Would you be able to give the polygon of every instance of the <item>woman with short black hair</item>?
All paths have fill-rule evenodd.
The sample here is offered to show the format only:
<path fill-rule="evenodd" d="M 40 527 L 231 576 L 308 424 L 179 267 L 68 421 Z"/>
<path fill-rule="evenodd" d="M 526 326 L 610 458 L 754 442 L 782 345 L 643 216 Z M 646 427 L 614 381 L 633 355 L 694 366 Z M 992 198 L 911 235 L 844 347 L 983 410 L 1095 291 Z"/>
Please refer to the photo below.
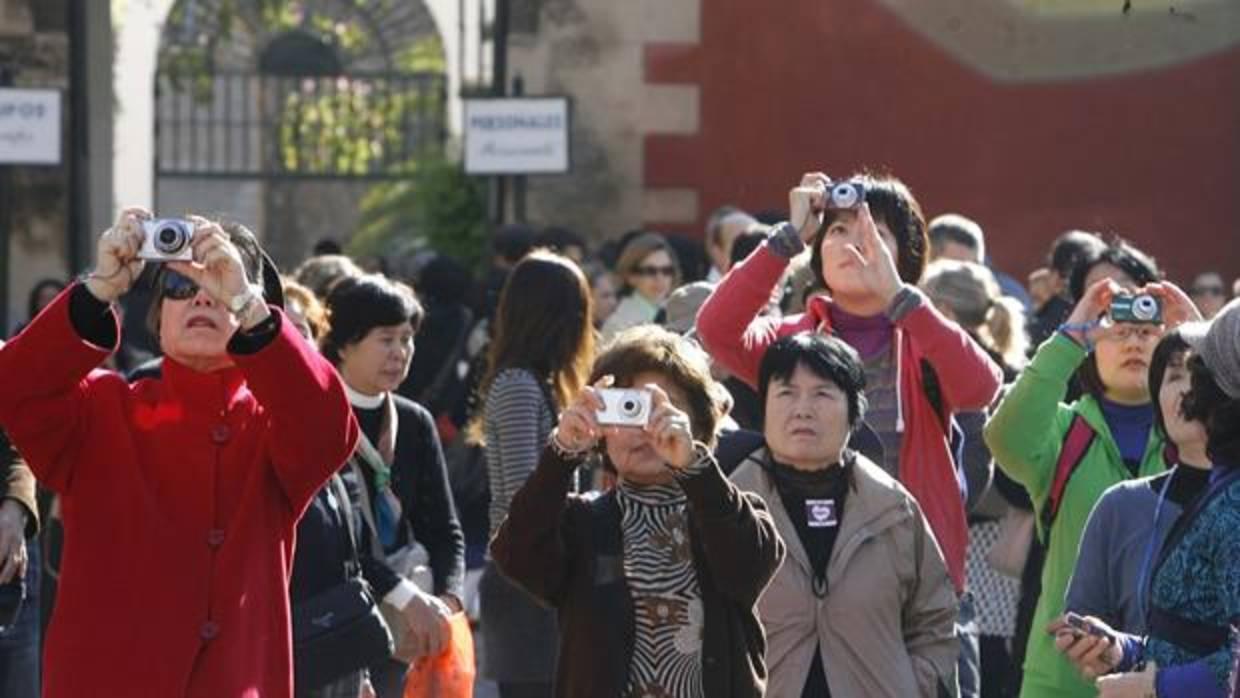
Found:
<path fill-rule="evenodd" d="M 329 329 L 321 344 L 324 355 L 337 367 L 363 434 L 345 475 L 354 488 L 369 534 L 369 554 L 361 559 L 367 578 L 384 604 L 399 613 L 387 613 L 395 638 L 406 637 L 404 647 L 397 647 L 397 656 L 408 659 L 436 654 L 446 645 L 449 615 L 461 609 L 464 562 L 464 541 L 449 489 L 442 450 L 433 419 L 425 408 L 393 392 L 406 377 L 414 349 L 414 337 L 424 312 L 410 288 L 380 275 L 365 275 L 338 280 L 327 297 Z M 370 671 L 379 698 L 401 695 L 407 665 L 394 659 Z"/>
<path fill-rule="evenodd" d="M 767 349 L 759 368 L 758 381 L 767 447 L 752 454 L 732 475 L 733 483 L 764 498 L 790 553 L 757 604 L 767 636 L 770 696 L 872 696 L 933 698 L 958 694 L 956 664 L 960 646 L 954 632 L 958 603 L 943 555 L 917 502 L 897 480 L 847 445 L 849 437 L 866 413 L 865 372 L 857 351 L 840 339 L 807 332 L 779 338 Z"/>

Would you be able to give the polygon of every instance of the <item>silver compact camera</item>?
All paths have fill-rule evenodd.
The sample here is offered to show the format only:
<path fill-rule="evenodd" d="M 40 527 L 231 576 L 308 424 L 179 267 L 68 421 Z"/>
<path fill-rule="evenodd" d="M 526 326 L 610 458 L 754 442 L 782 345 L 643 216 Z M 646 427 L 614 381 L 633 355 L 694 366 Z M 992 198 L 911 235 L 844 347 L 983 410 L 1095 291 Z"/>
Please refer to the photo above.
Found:
<path fill-rule="evenodd" d="M 194 228 L 192 223 L 183 219 L 155 219 L 142 222 L 144 238 L 139 258 L 152 261 L 192 261 L 192 248 L 191 244 Z"/>
<path fill-rule="evenodd" d="M 831 184 L 827 189 L 826 206 L 833 209 L 852 209 L 858 207 L 865 201 L 866 193 L 866 187 L 863 181 L 852 180 L 850 181 Z"/>
<path fill-rule="evenodd" d="M 652 395 L 648 390 L 640 389 L 604 388 L 597 391 L 605 406 L 595 414 L 599 425 L 628 426 L 644 426 L 648 423 L 652 402 Z"/>

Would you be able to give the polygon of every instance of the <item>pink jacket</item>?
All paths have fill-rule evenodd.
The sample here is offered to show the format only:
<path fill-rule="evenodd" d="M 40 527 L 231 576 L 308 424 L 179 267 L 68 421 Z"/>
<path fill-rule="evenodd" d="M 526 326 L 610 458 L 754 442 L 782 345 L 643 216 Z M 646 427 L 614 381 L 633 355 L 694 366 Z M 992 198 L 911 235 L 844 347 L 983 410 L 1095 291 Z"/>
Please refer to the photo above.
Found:
<path fill-rule="evenodd" d="M 955 411 L 983 409 L 990 404 L 1002 383 L 1001 369 L 963 330 L 926 303 L 895 322 L 897 400 L 897 430 L 903 433 L 899 479 L 917 499 L 944 553 L 948 570 L 957 589 L 963 591 L 965 552 L 968 539 L 966 515 L 958 486 L 945 423 Z M 778 338 L 804 331 L 831 333 L 831 302 L 822 296 L 811 299 L 806 313 L 783 318 L 757 317 L 787 267 L 788 260 L 770 251 L 765 243 L 728 273 L 702 307 L 697 318 L 697 333 L 713 359 L 737 377 L 756 387 L 759 364 L 766 348 Z M 937 415 L 926 395 L 920 366 L 925 358 L 938 376 L 945 415 Z"/>

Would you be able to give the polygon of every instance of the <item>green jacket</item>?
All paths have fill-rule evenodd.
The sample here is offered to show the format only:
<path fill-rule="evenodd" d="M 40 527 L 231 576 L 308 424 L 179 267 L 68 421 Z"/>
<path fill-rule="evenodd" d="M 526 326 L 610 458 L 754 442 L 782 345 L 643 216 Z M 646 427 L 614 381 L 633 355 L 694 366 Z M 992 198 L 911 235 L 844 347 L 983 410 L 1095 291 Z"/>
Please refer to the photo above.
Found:
<path fill-rule="evenodd" d="M 1071 339 L 1057 333 L 1040 346 L 1032 361 L 1021 374 L 986 425 L 984 435 L 995 461 L 1006 474 L 1026 487 L 1035 506 L 1040 533 L 1045 541 L 1046 533 L 1041 530 L 1041 509 L 1045 506 L 1064 439 L 1074 417 L 1079 414 L 1092 426 L 1097 436 L 1066 486 L 1052 527 L 1042 577 L 1042 593 L 1038 602 L 1027 647 L 1021 698 L 1067 698 L 1097 696 L 1096 688 L 1084 681 L 1070 663 L 1059 654 L 1044 627 L 1063 612 L 1066 589 L 1075 565 L 1080 541 L 1089 514 L 1106 488 L 1133 477 L 1125 466 L 1097 401 L 1087 394 L 1070 405 L 1061 403 L 1070 379 L 1088 353 Z M 1165 470 L 1162 440 L 1152 428 L 1138 476 L 1153 475 Z"/>

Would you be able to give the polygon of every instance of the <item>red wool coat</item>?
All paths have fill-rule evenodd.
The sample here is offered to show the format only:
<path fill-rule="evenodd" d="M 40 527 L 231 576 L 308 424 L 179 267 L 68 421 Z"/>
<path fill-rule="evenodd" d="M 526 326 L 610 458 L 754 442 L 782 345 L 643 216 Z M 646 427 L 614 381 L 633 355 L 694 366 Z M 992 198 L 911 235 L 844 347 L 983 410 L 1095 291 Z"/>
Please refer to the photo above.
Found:
<path fill-rule="evenodd" d="M 314 493 L 350 454 L 358 431 L 338 375 L 280 316 L 278 336 L 254 354 L 232 356 L 237 367 L 203 374 L 165 359 L 162 379 L 129 384 L 116 373 L 94 370 L 115 347 L 100 348 L 82 340 L 69 319 L 70 291 L 65 292 L 20 335 L 0 351 L 0 421 L 43 484 L 62 496 L 65 537 L 58 597 L 45 647 L 44 698 L 115 696 L 230 698 L 292 696 L 292 660 L 287 585 L 292 563 L 295 525 Z"/>

